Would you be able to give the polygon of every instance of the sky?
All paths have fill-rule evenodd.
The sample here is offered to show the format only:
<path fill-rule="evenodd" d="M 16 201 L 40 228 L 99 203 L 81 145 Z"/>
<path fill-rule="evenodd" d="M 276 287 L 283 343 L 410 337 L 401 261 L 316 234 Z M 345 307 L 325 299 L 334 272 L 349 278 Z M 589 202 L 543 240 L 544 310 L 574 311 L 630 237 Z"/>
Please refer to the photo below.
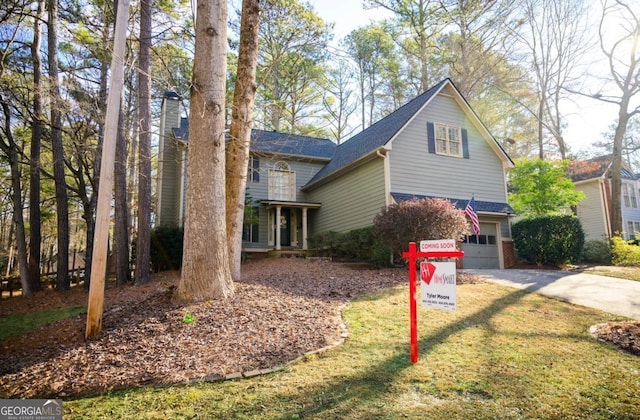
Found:
<path fill-rule="evenodd" d="M 566 104 L 566 117 L 568 124 L 565 134 L 565 140 L 569 143 L 572 152 L 589 152 L 593 143 L 602 139 L 602 135 L 617 118 L 617 107 L 584 97 L 583 97 L 578 99 L 577 103 Z M 328 23 L 334 23 L 335 42 L 341 39 L 354 29 L 366 25 L 372 21 L 381 20 L 392 15 L 383 9 L 364 10 L 362 6 L 362 0 L 309 0 L 317 13 Z"/>

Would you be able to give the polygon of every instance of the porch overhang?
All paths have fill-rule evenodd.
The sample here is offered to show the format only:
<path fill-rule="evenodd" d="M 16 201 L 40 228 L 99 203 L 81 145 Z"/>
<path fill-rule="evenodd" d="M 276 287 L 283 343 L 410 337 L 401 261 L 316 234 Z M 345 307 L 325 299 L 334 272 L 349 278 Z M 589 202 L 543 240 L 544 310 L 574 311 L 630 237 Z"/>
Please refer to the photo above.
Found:
<path fill-rule="evenodd" d="M 316 209 L 321 207 L 321 203 L 301 202 L 284 201 L 276 200 L 261 200 L 260 203 L 265 205 L 269 208 L 277 207 L 278 206 L 282 207 L 297 208 L 309 208 Z"/>
<path fill-rule="evenodd" d="M 321 207 L 321 203 L 300 202 L 294 201 L 272 200 L 266 200 L 261 200 L 260 203 L 265 205 L 268 210 L 275 212 L 274 221 L 275 219 L 275 250 L 277 251 L 281 250 L 281 212 L 283 208 L 297 208 L 301 209 L 302 217 L 301 225 L 302 231 L 302 250 L 307 250 L 308 248 L 307 240 L 308 230 L 308 209 L 317 209 Z"/>

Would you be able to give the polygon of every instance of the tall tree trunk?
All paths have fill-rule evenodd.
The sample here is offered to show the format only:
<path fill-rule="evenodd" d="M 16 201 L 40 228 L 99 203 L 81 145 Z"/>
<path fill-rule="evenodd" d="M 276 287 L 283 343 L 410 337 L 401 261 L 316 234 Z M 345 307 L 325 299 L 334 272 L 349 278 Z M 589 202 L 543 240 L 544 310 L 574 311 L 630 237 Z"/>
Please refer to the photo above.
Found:
<path fill-rule="evenodd" d="M 40 194 L 40 153 L 43 128 L 43 116 L 42 91 L 43 87 L 41 82 L 42 70 L 41 56 L 40 52 L 42 35 L 42 20 L 44 13 L 44 1 L 40 0 L 37 4 L 37 14 L 34 20 L 34 38 L 31 47 L 31 53 L 33 64 L 33 114 L 32 133 L 30 151 L 30 175 L 29 198 L 29 232 L 30 236 L 29 245 L 29 274 L 32 291 L 37 291 L 41 289 L 40 273 L 41 251 Z"/>
<path fill-rule="evenodd" d="M 541 99 L 538 107 L 537 124 L 538 145 L 539 153 L 539 159 L 544 160 L 544 119 L 543 121 L 544 115 L 544 99 Z"/>
<path fill-rule="evenodd" d="M 272 102 L 271 107 L 272 111 L 271 116 L 271 120 L 272 130 L 276 131 L 276 132 L 280 130 L 280 121 L 282 116 L 281 101 L 280 83 L 279 64 L 276 64 L 273 69 L 274 86 L 274 90 Z"/>
<path fill-rule="evenodd" d="M 48 0 L 48 60 L 50 84 L 51 110 L 51 136 L 56 197 L 57 231 L 57 289 L 62 291 L 71 289 L 68 270 L 69 260 L 69 229 L 68 202 L 64 163 L 64 154 L 62 140 L 62 116 L 58 69 L 57 42 L 58 0 Z"/>
<path fill-rule="evenodd" d="M 138 191 L 138 223 L 136 249 L 136 261 L 135 284 L 144 284 L 150 282 L 150 268 L 151 202 L 151 128 L 150 75 L 151 30 L 152 26 L 152 0 L 141 0 L 140 21 L 140 49 L 138 59 L 139 66 L 138 71 L 138 112 L 139 134 Z"/>
<path fill-rule="evenodd" d="M 227 31 L 227 0 L 197 0 L 196 36 L 192 86 L 190 98 L 189 147 L 187 170 L 186 210 L 182 272 L 177 291 L 178 295 L 189 301 L 197 301 L 215 298 L 228 298 L 234 294 L 234 285 L 230 274 L 226 232 L 225 189 L 225 98 Z"/>
<path fill-rule="evenodd" d="M 118 128 L 114 168 L 114 186 L 115 218 L 114 249 L 116 277 L 116 284 L 121 285 L 131 280 L 131 275 L 129 267 L 129 229 L 128 225 L 129 217 L 127 197 L 126 191 L 127 187 L 126 171 L 127 167 L 127 143 L 125 134 L 124 123 L 125 118 L 122 105 L 121 105 L 118 121 Z"/>
<path fill-rule="evenodd" d="M 366 123 L 366 107 L 365 86 L 366 86 L 365 75 L 364 64 L 361 60 L 358 64 L 359 70 L 359 83 L 361 106 L 362 130 L 365 130 L 367 128 Z"/>
<path fill-rule="evenodd" d="M 618 0 L 609 5 L 606 1 L 601 2 L 603 7 L 599 28 L 600 46 L 602 51 L 607 58 L 614 85 L 620 89 L 620 95 L 614 99 L 606 96 L 596 95 L 594 98 L 618 105 L 618 119 L 613 142 L 611 174 L 611 234 L 622 236 L 626 228 L 623 224 L 621 199 L 622 181 L 621 177 L 623 147 L 628 123 L 631 118 L 640 113 L 640 106 L 631 106 L 635 96 L 640 93 L 640 41 L 640 18 L 634 9 L 635 3 Z M 609 14 L 613 22 L 620 23 L 621 38 L 614 38 L 615 42 L 609 47 L 605 47 L 604 34 L 611 27 L 605 24 L 605 20 L 609 20 Z"/>
<path fill-rule="evenodd" d="M 621 201 L 622 181 L 621 171 L 622 167 L 622 150 L 623 142 L 629 118 L 628 110 L 628 98 L 623 96 L 620 105 L 618 119 L 618 124 L 614 136 L 612 155 L 611 178 L 611 231 L 613 235 L 622 237 L 624 230 L 622 215 L 622 205 Z"/>
<path fill-rule="evenodd" d="M 0 98 L 5 119 L 5 125 L 3 128 L 7 143 L 0 139 L 0 148 L 8 157 L 10 168 L 12 188 L 13 212 L 13 219 L 15 227 L 16 239 L 18 250 L 18 257 L 19 269 L 22 291 L 22 296 L 28 296 L 32 293 L 27 261 L 27 251 L 23 210 L 20 163 L 19 158 L 19 149 L 13 137 L 11 130 L 11 113 L 8 103 L 2 98 Z M 14 246 L 10 243 L 10 247 Z"/>
<path fill-rule="evenodd" d="M 260 0 L 243 0 L 241 22 L 237 77 L 233 102 L 229 141 L 226 154 L 226 191 L 227 233 L 231 275 L 234 281 L 241 280 L 241 268 L 242 236 L 244 212 L 244 206 L 250 145 L 250 141 L 256 90 L 256 73 L 258 49 L 258 36 L 260 9 Z"/>

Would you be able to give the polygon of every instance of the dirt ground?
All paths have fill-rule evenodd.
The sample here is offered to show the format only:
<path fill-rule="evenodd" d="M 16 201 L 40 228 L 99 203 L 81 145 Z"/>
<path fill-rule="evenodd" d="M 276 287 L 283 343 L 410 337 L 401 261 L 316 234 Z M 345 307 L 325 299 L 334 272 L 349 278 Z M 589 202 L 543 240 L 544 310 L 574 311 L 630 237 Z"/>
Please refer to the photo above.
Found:
<path fill-rule="evenodd" d="M 112 287 L 106 289 L 102 335 L 96 340 L 85 342 L 84 337 L 86 315 L 79 315 L 0 342 L 0 398 L 64 397 L 84 395 L 137 386 L 179 384 L 202 380 L 212 380 L 251 375 L 281 366 L 306 354 L 340 344 L 345 334 L 340 311 L 349 300 L 386 288 L 406 284 L 407 276 L 405 269 L 373 269 L 365 265 L 290 258 L 252 261 L 243 266 L 243 281 L 236 283 L 236 297 L 225 301 L 212 301 L 184 306 L 174 299 L 173 294 L 179 276 L 177 272 L 157 273 L 149 285 Z M 41 291 L 28 298 L 17 297 L 0 299 L 0 317 L 64 307 L 86 306 L 87 294 L 82 287 L 68 292 Z M 640 322 L 617 322 L 592 327 L 592 336 L 640 356 Z M 458 274 L 458 283 L 477 283 L 477 278 L 466 274 Z M 188 323 L 189 315 L 195 320 Z"/>

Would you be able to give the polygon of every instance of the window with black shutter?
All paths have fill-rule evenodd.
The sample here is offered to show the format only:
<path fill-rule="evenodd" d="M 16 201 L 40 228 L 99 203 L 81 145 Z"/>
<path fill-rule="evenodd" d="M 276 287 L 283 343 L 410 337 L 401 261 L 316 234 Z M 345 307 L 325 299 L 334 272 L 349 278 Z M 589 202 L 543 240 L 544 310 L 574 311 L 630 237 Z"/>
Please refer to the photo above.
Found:
<path fill-rule="evenodd" d="M 427 125 L 428 152 L 436 154 L 456 157 L 469 158 L 469 150 L 467 129 L 451 125 L 445 124 L 428 122 Z"/>

